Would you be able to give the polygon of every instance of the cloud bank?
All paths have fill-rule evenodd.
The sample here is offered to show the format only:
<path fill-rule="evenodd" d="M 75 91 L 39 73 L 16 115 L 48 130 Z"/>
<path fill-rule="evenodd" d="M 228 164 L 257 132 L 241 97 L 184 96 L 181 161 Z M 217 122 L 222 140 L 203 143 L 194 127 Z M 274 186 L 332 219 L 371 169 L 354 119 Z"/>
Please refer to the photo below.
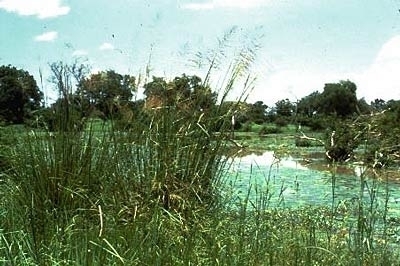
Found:
<path fill-rule="evenodd" d="M 61 0 L 0 0 L 0 9 L 3 9 L 11 13 L 16 13 L 22 16 L 36 16 L 40 19 L 51 18 L 60 16 L 68 14 L 70 10 L 69 6 L 62 5 Z"/>
<path fill-rule="evenodd" d="M 381 98 L 385 100 L 393 99 L 398 100 L 400 99 L 400 77 L 399 73 L 400 67 L 400 35 L 397 35 L 388 40 L 381 48 L 373 62 L 366 71 L 355 76 L 356 83 L 359 87 L 360 91 L 369 101 L 377 98 Z"/>
<path fill-rule="evenodd" d="M 349 80 L 354 82 L 357 86 L 357 98 L 364 98 L 368 102 L 378 99 L 389 100 L 400 100 L 400 35 L 397 35 L 385 42 L 377 52 L 370 65 L 361 70 L 357 70 L 353 72 L 330 72 L 323 69 L 315 70 L 301 70 L 288 68 L 280 70 L 261 76 L 256 88 L 249 97 L 250 102 L 261 100 L 271 106 L 278 100 L 288 98 L 293 101 L 297 101 L 315 91 L 323 91 L 325 83 L 338 82 L 341 80 Z"/>

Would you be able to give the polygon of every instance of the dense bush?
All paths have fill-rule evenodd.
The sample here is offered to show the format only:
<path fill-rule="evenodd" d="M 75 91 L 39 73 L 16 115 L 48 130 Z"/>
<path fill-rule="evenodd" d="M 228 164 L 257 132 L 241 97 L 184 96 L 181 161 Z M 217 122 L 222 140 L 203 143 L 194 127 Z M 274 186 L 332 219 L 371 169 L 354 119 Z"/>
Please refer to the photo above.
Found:
<path fill-rule="evenodd" d="M 313 131 L 318 131 L 325 130 L 328 126 L 329 128 L 329 118 L 322 116 L 314 115 L 316 116 L 309 117 L 305 116 L 301 116 L 297 117 L 297 121 L 303 126 L 307 126 L 308 127 Z"/>
<path fill-rule="evenodd" d="M 289 123 L 289 119 L 288 117 L 278 116 L 277 117 L 274 121 L 275 124 L 279 127 L 284 127 L 288 125 Z"/>
<path fill-rule="evenodd" d="M 343 162 L 348 161 L 352 159 L 354 155 L 354 151 L 358 146 L 361 138 L 359 133 L 355 127 L 348 121 L 336 120 L 332 122 L 333 126 L 329 128 L 326 132 L 325 137 L 325 147 L 328 161 Z"/>
<path fill-rule="evenodd" d="M 259 135 L 276 134 L 283 132 L 281 131 L 283 130 L 279 127 L 273 126 L 264 126 L 260 129 L 259 134 Z"/>
<path fill-rule="evenodd" d="M 309 147 L 313 146 L 313 144 L 311 140 L 306 139 L 298 137 L 296 137 L 295 140 L 295 146 L 298 147 Z"/>

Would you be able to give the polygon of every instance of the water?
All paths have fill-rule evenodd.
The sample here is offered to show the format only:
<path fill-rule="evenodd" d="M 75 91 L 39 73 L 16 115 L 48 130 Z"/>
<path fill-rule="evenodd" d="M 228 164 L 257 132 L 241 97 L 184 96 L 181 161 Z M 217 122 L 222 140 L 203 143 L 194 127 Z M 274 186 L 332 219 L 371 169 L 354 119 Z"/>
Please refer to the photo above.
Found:
<path fill-rule="evenodd" d="M 310 161 L 305 162 L 301 159 L 292 157 L 276 158 L 271 150 L 260 155 L 252 154 L 239 158 L 234 158 L 229 169 L 228 192 L 233 204 L 239 204 L 247 199 L 252 206 L 263 204 L 263 207 L 294 207 L 311 205 L 316 206 L 330 206 L 351 205 L 361 197 L 367 204 L 371 204 L 371 198 L 375 197 L 373 203 L 376 208 L 384 207 L 386 199 L 388 200 L 388 214 L 392 216 L 400 216 L 400 183 L 393 180 L 388 181 L 384 180 L 380 181 L 376 178 L 365 178 L 364 188 L 361 194 L 361 175 L 368 176 L 364 166 L 358 165 L 335 167 L 327 165 L 325 161 L 316 159 L 311 164 Z"/>

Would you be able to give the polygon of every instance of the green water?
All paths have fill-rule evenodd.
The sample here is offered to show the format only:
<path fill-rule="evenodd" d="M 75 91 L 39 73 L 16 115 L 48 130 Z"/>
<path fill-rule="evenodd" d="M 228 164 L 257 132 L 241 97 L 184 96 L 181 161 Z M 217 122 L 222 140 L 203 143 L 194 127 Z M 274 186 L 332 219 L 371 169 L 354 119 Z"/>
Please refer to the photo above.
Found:
<path fill-rule="evenodd" d="M 365 172 L 364 188 L 362 190 L 360 174 L 364 169 L 357 165 L 341 166 L 335 168 L 326 164 L 325 160 L 316 160 L 311 164 L 307 165 L 299 158 L 288 157 L 277 159 L 270 150 L 260 155 L 253 154 L 240 158 L 234 158 L 230 167 L 228 184 L 231 203 L 237 204 L 248 199 L 251 206 L 263 204 L 263 208 L 274 207 L 295 207 L 311 205 L 332 206 L 337 207 L 351 205 L 360 198 L 367 204 L 373 204 L 377 208 L 383 208 L 387 200 L 388 203 L 388 214 L 392 216 L 400 216 L 400 183 L 393 180 L 369 178 Z"/>

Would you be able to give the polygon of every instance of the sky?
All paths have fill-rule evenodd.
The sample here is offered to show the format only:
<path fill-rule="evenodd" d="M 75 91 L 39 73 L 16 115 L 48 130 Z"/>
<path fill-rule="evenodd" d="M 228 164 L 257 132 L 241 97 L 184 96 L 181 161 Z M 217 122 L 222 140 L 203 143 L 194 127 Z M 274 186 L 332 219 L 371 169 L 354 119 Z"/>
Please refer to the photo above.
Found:
<path fill-rule="evenodd" d="M 92 73 L 111 69 L 123 74 L 146 77 L 146 69 L 150 71 L 147 76 L 162 76 L 169 80 L 184 73 L 205 78 L 212 57 L 217 56 L 218 60 L 211 72 L 211 83 L 216 89 L 221 88 L 230 66 L 240 59 L 246 58 L 251 63 L 243 74 L 255 79 L 252 90 L 248 96 L 248 102 L 262 101 L 270 106 L 282 99 L 296 101 L 315 91 L 323 92 L 324 84 L 348 79 L 357 84 L 357 98 L 364 98 L 369 102 L 377 98 L 400 100 L 400 0 L 113 0 L 0 0 L 0 65 L 10 65 L 29 71 L 39 84 L 39 71 L 45 78 L 40 86 L 50 101 L 56 97 L 48 79 L 51 75 L 49 64 L 60 61 L 71 63 L 76 60 L 89 65 Z M 231 96 L 234 100 L 243 90 L 244 79 L 239 79 Z"/>

